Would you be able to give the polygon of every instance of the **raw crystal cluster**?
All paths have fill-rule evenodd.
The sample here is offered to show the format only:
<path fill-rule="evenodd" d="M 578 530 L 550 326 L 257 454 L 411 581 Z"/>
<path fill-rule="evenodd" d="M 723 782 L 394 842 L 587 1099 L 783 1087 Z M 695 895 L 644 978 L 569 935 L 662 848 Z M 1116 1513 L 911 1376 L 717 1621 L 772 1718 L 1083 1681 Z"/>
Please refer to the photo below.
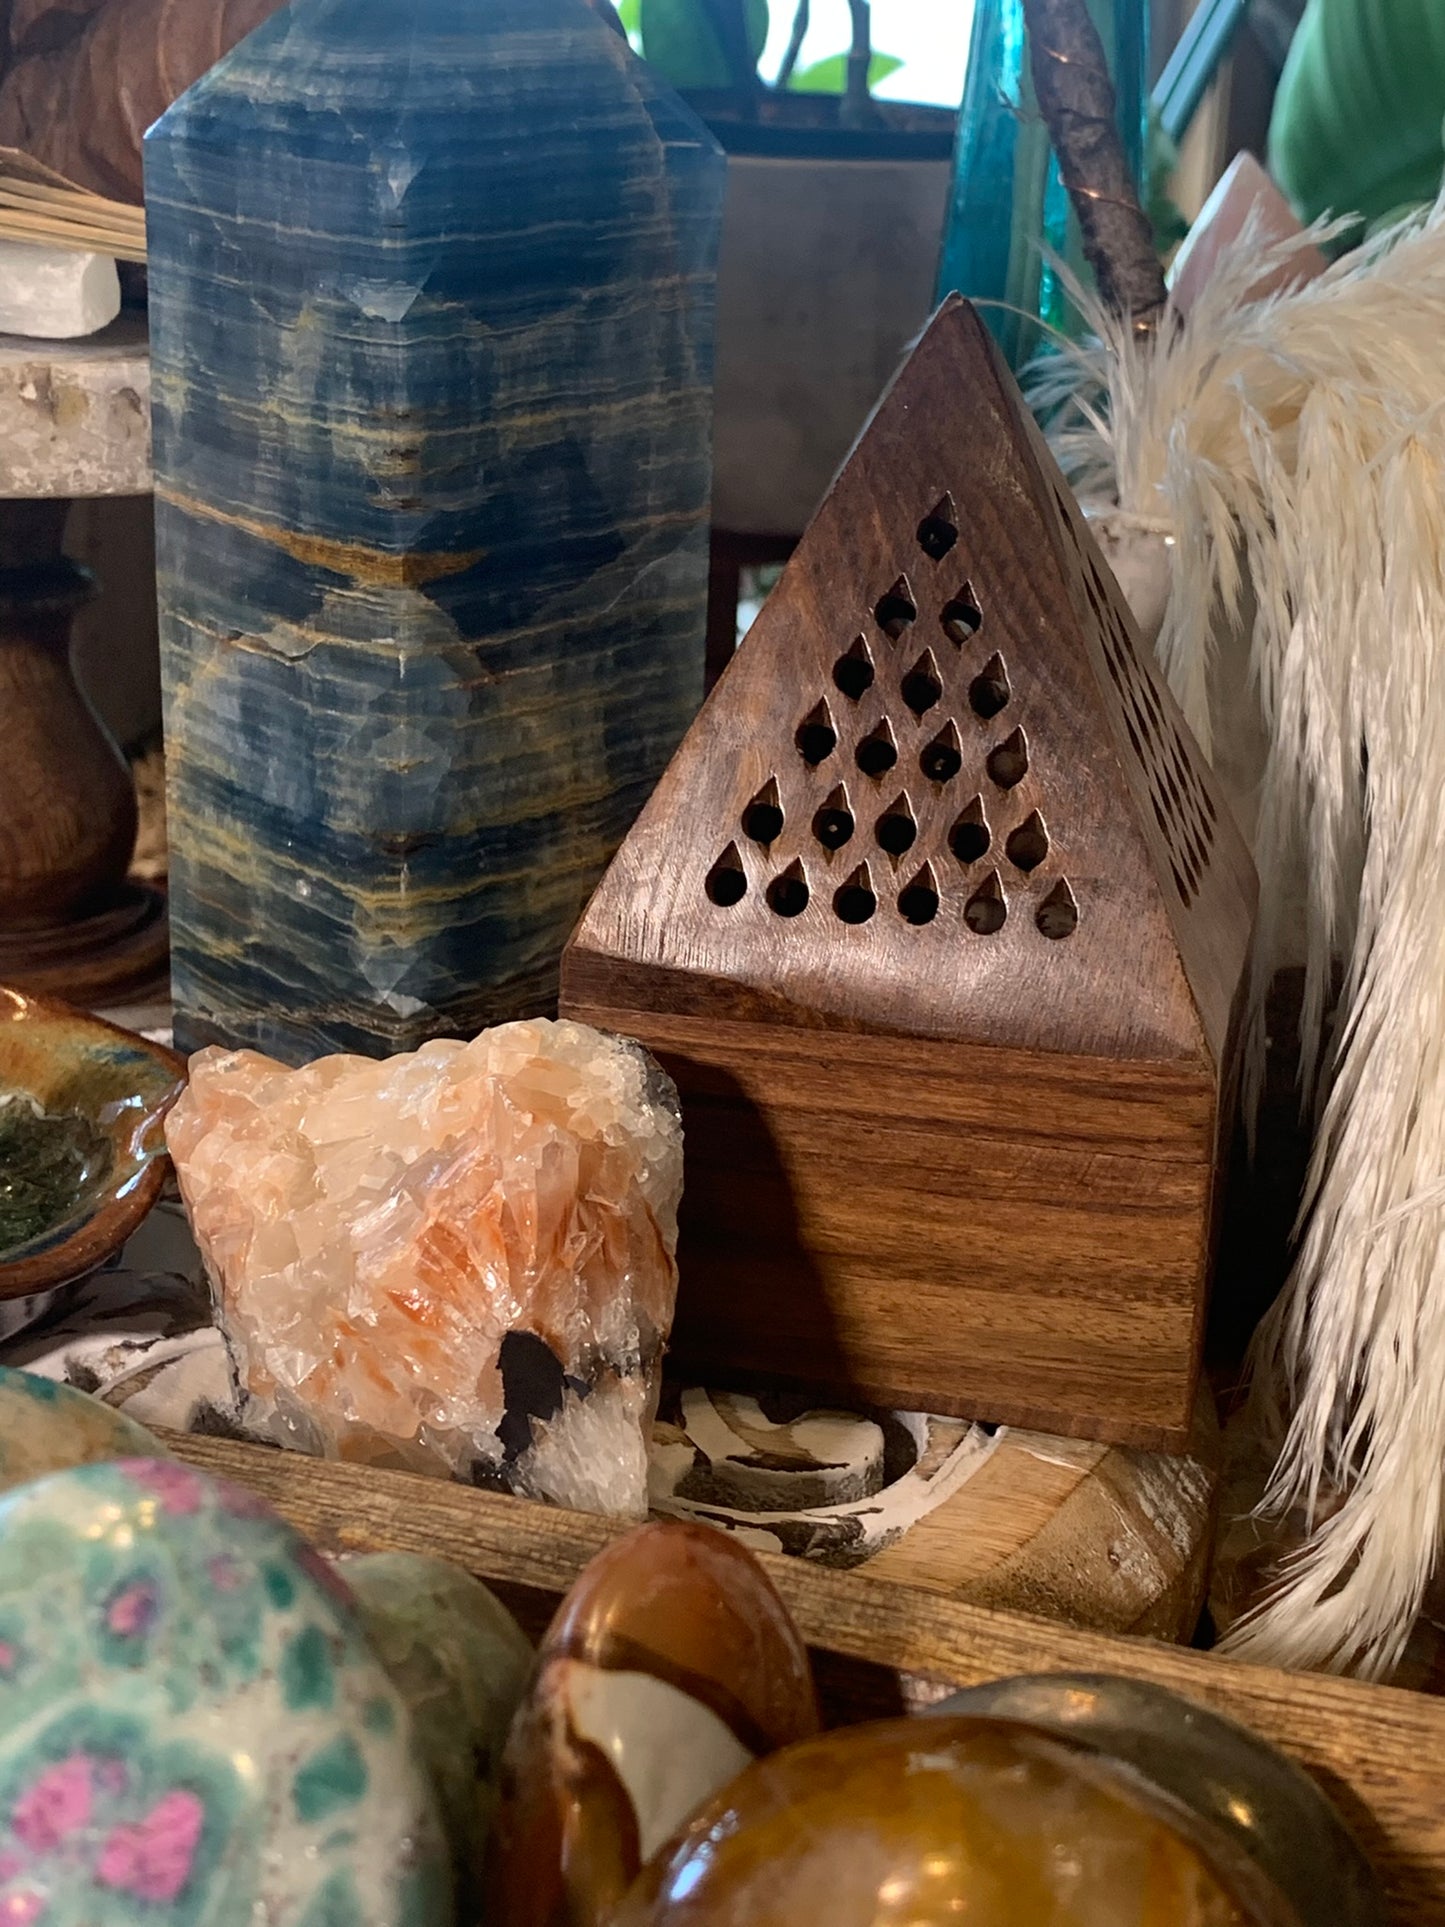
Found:
<path fill-rule="evenodd" d="M 646 1444 L 675 1297 L 676 1216 L 682 1181 L 682 1135 L 672 1083 L 640 1047 L 575 1023 L 538 1020 L 497 1026 L 468 1043 L 440 1039 L 383 1062 L 338 1054 L 293 1071 L 256 1052 L 207 1049 L 192 1059 L 189 1086 L 168 1118 L 167 1138 L 247 1402 L 247 1423 L 276 1441 L 332 1456 L 458 1475 L 581 1508 L 640 1517 L 646 1511 Z"/>

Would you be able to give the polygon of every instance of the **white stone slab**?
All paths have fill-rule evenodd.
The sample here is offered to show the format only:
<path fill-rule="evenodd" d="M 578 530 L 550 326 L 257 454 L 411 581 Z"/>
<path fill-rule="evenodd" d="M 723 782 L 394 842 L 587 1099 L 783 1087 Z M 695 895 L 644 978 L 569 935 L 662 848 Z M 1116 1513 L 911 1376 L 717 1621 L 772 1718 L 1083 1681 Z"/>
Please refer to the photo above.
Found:
<path fill-rule="evenodd" d="M 125 312 L 103 332 L 83 340 L 47 342 L 0 334 L 0 497 L 72 497 L 146 494 L 151 488 L 150 435 L 150 380 L 146 326 L 143 317 Z"/>

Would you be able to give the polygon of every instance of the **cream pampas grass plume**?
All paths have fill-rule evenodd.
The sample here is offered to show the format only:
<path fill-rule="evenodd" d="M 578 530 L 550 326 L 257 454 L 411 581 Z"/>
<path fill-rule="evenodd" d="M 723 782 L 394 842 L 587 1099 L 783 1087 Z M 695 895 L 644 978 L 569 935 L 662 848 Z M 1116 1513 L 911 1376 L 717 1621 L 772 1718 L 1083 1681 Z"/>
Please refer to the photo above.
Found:
<path fill-rule="evenodd" d="M 1319 230 L 1265 252 L 1246 230 L 1186 317 L 1143 343 L 1094 306 L 1090 317 L 1103 346 L 1056 362 L 1045 399 L 1061 408 L 1050 437 L 1082 496 L 1102 495 L 1173 536 L 1172 588 L 1157 648 L 1171 684 L 1206 752 L 1227 763 L 1244 693 L 1257 709 L 1257 789 L 1243 800 L 1262 883 L 1246 1065 L 1246 1094 L 1262 1074 L 1265 990 L 1282 961 L 1304 961 L 1303 1094 L 1319 1111 L 1293 1275 L 1255 1343 L 1256 1400 L 1284 1426 L 1267 1507 L 1304 1506 L 1313 1529 L 1271 1598 L 1230 1637 L 1239 1654 L 1283 1665 L 1386 1673 L 1399 1657 L 1441 1547 L 1445 1465 L 1445 196 L 1441 203 L 1288 294 L 1248 301 L 1264 270 L 1323 238 Z M 1337 1021 L 1327 1042 L 1325 1018 L 1340 983 Z"/>

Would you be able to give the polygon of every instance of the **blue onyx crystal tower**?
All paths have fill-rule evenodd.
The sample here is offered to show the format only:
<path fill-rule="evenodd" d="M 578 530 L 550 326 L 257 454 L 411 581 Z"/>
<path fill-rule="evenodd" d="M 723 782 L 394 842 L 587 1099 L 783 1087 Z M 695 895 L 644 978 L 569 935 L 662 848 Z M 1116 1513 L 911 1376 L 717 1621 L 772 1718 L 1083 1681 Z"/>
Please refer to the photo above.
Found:
<path fill-rule="evenodd" d="M 613 851 L 668 760 L 701 698 L 707 560 L 713 283 L 724 162 L 711 137 L 583 0 L 292 0 L 175 104 L 146 138 L 156 495 L 169 789 L 174 996 L 178 1042 L 252 1045 L 294 1062 L 336 1048 L 380 1054 L 551 1006 L 561 946 Z"/>

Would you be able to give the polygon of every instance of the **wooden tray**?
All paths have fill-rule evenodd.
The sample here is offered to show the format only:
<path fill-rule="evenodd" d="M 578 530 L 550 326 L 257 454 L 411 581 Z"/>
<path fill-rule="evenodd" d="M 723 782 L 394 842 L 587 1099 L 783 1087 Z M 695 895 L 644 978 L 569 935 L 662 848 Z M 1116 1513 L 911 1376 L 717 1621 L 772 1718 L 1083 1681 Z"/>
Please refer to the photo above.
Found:
<path fill-rule="evenodd" d="M 812 1649 L 827 1714 L 836 1722 L 872 1717 L 925 1703 L 944 1690 L 1002 1676 L 1041 1671 L 1105 1671 L 1158 1682 L 1244 1722 L 1300 1760 L 1330 1794 L 1381 1871 L 1399 1927 L 1445 1927 L 1445 1702 L 1392 1688 L 1252 1667 L 1146 1640 L 1088 1633 L 1011 1613 L 991 1611 L 867 1573 L 824 1570 L 804 1560 L 760 1554 Z M 622 1529 L 616 1523 L 412 1475 L 321 1461 L 227 1441 L 172 1434 L 167 1443 L 187 1462 L 253 1487 L 326 1550 L 400 1549 L 446 1556 L 494 1586 L 535 1633 L 587 1560 Z"/>

